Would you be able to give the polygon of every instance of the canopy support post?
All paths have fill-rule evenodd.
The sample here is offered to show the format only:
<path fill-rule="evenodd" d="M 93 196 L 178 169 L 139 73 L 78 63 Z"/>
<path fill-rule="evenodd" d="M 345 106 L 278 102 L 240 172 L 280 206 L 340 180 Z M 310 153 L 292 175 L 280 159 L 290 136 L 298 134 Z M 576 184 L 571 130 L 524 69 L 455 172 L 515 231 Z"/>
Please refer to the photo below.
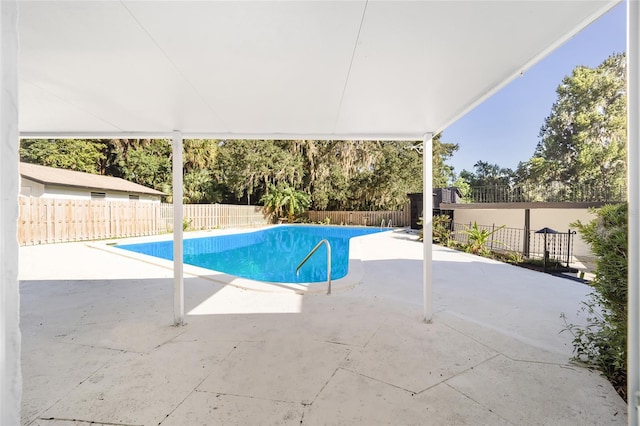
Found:
<path fill-rule="evenodd" d="M 628 419 L 629 425 L 637 426 L 639 422 L 640 400 L 640 221 L 640 99 L 638 95 L 640 88 L 640 2 L 636 0 L 628 0 L 627 5 L 627 113 L 628 138 L 627 142 L 628 154 L 628 302 L 627 396 L 628 400 Z"/>
<path fill-rule="evenodd" d="M 0 0 L 0 92 L 0 169 L 0 322 L 0 424 L 5 425 L 20 424 L 21 389 L 22 385 L 20 354 L 21 350 L 21 335 L 19 325 L 20 301 L 18 278 L 19 260 L 18 254 L 19 248 L 17 236 L 19 181 L 19 134 L 18 121 L 19 107 L 18 85 L 19 65 L 18 6 L 15 0 Z"/>
<path fill-rule="evenodd" d="M 423 242 L 423 292 L 424 322 L 431 323 L 433 314 L 432 285 L 432 222 L 433 202 L 432 161 L 433 141 L 432 143 L 433 133 L 426 133 L 423 139 L 423 212 L 422 216 Z"/>
<path fill-rule="evenodd" d="M 174 316 L 174 325 L 179 326 L 184 325 L 184 287 L 183 264 L 183 159 L 183 141 L 181 132 L 174 130 L 172 138 L 172 147 L 173 153 L 172 157 L 173 183 L 172 187 L 173 191 L 173 260 L 174 278 L 173 282 Z"/>

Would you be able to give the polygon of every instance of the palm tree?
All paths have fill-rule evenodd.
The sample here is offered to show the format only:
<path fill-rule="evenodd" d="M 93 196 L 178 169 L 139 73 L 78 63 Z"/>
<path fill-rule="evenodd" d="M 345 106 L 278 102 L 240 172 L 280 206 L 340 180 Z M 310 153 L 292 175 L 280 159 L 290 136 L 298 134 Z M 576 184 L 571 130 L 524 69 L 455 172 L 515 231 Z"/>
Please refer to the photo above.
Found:
<path fill-rule="evenodd" d="M 311 203 L 311 199 L 309 195 L 303 192 L 295 190 L 292 186 L 285 186 L 282 191 L 282 204 L 288 212 L 288 216 L 290 221 L 292 221 L 295 214 L 302 212 L 304 209 L 308 208 Z"/>
<path fill-rule="evenodd" d="M 283 194 L 282 190 L 271 183 L 268 188 L 266 193 L 261 197 L 260 201 L 271 215 L 276 219 L 282 216 L 283 198 Z"/>
<path fill-rule="evenodd" d="M 184 174 L 184 187 L 183 202 L 187 204 L 194 204 L 204 202 L 207 198 L 207 191 L 210 187 L 211 181 L 211 175 L 205 170 L 194 170 Z"/>
<path fill-rule="evenodd" d="M 291 222 L 295 215 L 308 208 L 311 203 L 311 199 L 309 195 L 304 192 L 296 190 L 294 187 L 284 184 L 276 186 L 270 183 L 266 194 L 260 200 L 267 209 L 276 218 L 280 218 L 286 212 Z"/>

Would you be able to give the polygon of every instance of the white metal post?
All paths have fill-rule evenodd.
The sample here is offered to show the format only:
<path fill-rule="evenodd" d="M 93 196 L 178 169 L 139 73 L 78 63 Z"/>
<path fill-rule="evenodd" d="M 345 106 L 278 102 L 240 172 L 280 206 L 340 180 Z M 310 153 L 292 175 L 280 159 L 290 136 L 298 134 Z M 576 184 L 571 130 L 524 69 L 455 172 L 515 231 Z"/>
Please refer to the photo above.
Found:
<path fill-rule="evenodd" d="M 627 374 L 628 418 L 629 425 L 637 426 L 639 422 L 640 400 L 640 145 L 640 34 L 640 0 L 627 0 L 627 85 L 628 167 L 628 278 L 628 346 Z"/>
<path fill-rule="evenodd" d="M 430 323 L 432 320 L 433 311 L 432 290 L 432 214 L 433 210 L 432 165 L 432 142 L 433 134 L 425 134 L 423 141 L 423 212 L 422 216 L 423 228 L 423 285 L 424 321 Z"/>
<path fill-rule="evenodd" d="M 173 292 L 174 296 L 174 324 L 178 326 L 184 325 L 184 288 L 183 265 L 183 141 L 181 132 L 175 131 L 172 138 L 173 160 L 173 214 L 174 218 L 173 223 L 173 254 L 174 276 Z"/>
<path fill-rule="evenodd" d="M 17 2 L 12 0 L 0 0 L 0 161 L 0 339 L 0 378 L 1 382 L 0 395 L 0 425 L 20 425 L 21 374 L 20 367 L 20 352 L 21 336 L 19 326 L 19 308 L 20 304 L 18 280 L 18 251 L 17 232 L 19 173 L 18 168 L 19 161 L 18 150 L 19 139 L 18 118 L 18 62 L 19 56 L 18 33 L 18 13 Z"/>

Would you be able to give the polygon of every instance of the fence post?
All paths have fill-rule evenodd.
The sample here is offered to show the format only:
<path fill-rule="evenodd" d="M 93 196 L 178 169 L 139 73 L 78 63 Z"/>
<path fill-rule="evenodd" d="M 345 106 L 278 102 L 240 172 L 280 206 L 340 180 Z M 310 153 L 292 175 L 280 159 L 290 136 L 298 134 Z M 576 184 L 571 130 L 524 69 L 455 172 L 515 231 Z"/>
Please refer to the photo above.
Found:
<path fill-rule="evenodd" d="M 571 249 L 571 238 L 572 236 L 571 229 L 568 229 L 567 236 L 567 263 L 566 265 L 568 269 L 570 263 Z"/>
<path fill-rule="evenodd" d="M 493 223 L 492 226 L 492 230 L 490 242 L 490 251 L 492 251 L 493 247 L 493 237 L 495 230 L 495 223 Z"/>
<path fill-rule="evenodd" d="M 524 228 L 523 257 L 528 258 L 530 254 L 530 209 L 525 209 L 525 219 Z"/>

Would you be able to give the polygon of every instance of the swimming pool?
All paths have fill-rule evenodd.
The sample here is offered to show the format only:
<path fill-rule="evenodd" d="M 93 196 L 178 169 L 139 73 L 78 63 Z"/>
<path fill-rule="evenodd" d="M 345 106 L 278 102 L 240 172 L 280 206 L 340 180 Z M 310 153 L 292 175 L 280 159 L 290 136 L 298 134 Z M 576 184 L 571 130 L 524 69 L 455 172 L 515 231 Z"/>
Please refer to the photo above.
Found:
<path fill-rule="evenodd" d="M 349 242 L 351 238 L 385 231 L 387 229 L 359 227 L 291 225 L 284 225 L 257 231 L 184 240 L 184 263 L 252 280 L 281 283 L 311 283 L 327 281 L 327 250 L 325 245 L 321 246 L 296 275 L 295 268 L 313 247 L 323 238 L 328 240 L 331 246 L 332 279 L 339 279 L 347 275 L 349 263 Z M 136 244 L 119 244 L 114 247 L 173 261 L 173 241 L 164 241 Z"/>

